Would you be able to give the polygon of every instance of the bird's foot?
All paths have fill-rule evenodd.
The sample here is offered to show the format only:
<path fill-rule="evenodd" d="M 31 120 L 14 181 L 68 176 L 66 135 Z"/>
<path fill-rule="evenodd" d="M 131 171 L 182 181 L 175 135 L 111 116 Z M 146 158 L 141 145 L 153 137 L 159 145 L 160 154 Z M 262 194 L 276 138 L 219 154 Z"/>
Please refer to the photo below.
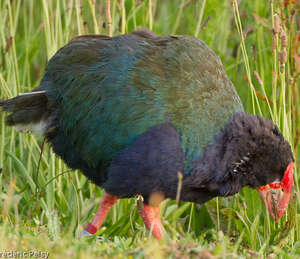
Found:
<path fill-rule="evenodd" d="M 91 223 L 89 223 L 83 232 L 80 237 L 82 237 L 95 234 L 98 231 L 106 217 L 111 207 L 117 202 L 118 198 L 119 197 L 106 193 L 104 196 L 99 208 L 98 209 Z"/>
<path fill-rule="evenodd" d="M 86 230 L 84 230 L 81 234 L 80 236 L 81 238 L 87 236 L 91 236 L 93 235 Z"/>

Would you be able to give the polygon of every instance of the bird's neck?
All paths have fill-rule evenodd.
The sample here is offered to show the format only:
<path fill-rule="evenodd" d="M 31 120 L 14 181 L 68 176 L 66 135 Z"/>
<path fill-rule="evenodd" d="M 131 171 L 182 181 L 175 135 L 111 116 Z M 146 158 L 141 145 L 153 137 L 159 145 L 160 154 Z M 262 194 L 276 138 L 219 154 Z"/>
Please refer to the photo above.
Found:
<path fill-rule="evenodd" d="M 234 124 L 230 123 L 221 132 L 215 139 L 214 141 L 207 145 L 199 158 L 194 161 L 192 173 L 185 176 L 182 183 L 183 191 L 183 195 L 182 199 L 201 203 L 217 196 L 230 196 L 240 191 L 242 187 L 249 185 L 252 177 L 245 168 L 249 162 L 250 158 L 245 154 L 240 154 L 238 150 L 240 150 L 235 139 L 230 134 L 232 131 L 230 127 L 234 127 Z M 206 195 L 200 194 L 202 192 Z"/>

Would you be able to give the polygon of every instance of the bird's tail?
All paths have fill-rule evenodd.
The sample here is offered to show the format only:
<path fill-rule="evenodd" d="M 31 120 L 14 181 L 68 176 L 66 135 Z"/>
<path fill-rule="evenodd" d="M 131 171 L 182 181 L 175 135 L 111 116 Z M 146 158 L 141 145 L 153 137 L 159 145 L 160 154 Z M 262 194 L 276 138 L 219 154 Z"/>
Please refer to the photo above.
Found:
<path fill-rule="evenodd" d="M 31 92 L 25 93 L 10 99 L 2 101 L 0 101 L 0 107 L 4 112 L 8 112 L 9 114 L 6 118 L 6 124 L 10 126 L 15 126 L 17 130 L 25 132 L 29 132 L 30 131 L 38 135 L 44 135 L 47 129 L 48 125 L 49 112 L 50 113 L 48 106 L 48 100 L 45 91 L 40 88 L 42 87 L 37 87 Z"/>

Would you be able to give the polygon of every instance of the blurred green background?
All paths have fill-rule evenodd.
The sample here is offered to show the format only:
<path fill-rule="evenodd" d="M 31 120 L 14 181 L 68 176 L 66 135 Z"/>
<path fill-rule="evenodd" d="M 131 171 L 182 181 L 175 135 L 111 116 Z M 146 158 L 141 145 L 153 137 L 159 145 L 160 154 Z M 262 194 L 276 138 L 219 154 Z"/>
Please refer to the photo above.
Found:
<path fill-rule="evenodd" d="M 114 35 L 131 32 L 141 26 L 152 30 L 159 35 L 182 34 L 198 37 L 207 43 L 220 57 L 227 73 L 240 95 L 247 112 L 259 114 L 272 119 L 278 124 L 293 147 L 296 159 L 298 163 L 299 93 L 299 76 L 300 72 L 299 43 L 300 20 L 298 0 L 243 0 L 239 1 L 219 0 L 83 0 L 0 0 L 0 99 L 5 99 L 30 90 L 39 85 L 48 61 L 55 52 L 73 37 L 83 34 L 96 33 Z M 161 212 L 164 225 L 169 235 L 161 243 L 149 238 L 149 234 L 137 213 L 135 199 L 120 200 L 112 210 L 100 231 L 101 237 L 98 241 L 95 237 L 81 239 L 77 238 L 83 226 L 90 220 L 104 192 L 88 182 L 80 172 L 72 172 L 52 152 L 47 144 L 31 135 L 18 133 L 4 125 L 4 116 L 0 116 L 0 249 L 43 249 L 49 251 L 51 256 L 59 257 L 74 256 L 78 258 L 99 256 L 122 257 L 174 257 L 213 256 L 223 258 L 227 256 L 261 258 L 271 256 L 286 258 L 296 258 L 300 253 L 300 241 L 299 210 L 297 206 L 298 176 L 295 170 L 295 195 L 291 202 L 287 215 L 277 224 L 269 218 L 255 191 L 246 188 L 239 194 L 232 197 L 215 199 L 202 206 L 189 203 L 177 203 L 169 200 L 163 202 Z M 280 33 L 274 33 L 274 18 L 277 14 L 282 30 L 287 36 L 289 44 L 284 48 Z M 285 48 L 287 52 L 287 60 L 283 64 L 278 58 Z"/>

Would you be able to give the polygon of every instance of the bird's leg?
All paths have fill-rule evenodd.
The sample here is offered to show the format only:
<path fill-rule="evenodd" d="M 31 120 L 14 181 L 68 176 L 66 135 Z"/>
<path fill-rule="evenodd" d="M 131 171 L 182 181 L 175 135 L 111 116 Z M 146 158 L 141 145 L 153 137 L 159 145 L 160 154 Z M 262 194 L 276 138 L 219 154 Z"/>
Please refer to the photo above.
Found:
<path fill-rule="evenodd" d="M 81 236 L 91 235 L 97 232 L 101 226 L 107 215 L 111 207 L 117 202 L 118 198 L 119 197 L 106 193 L 105 194 L 99 208 L 98 209 L 91 223 L 88 224 Z"/>
<path fill-rule="evenodd" d="M 163 226 L 161 222 L 160 215 L 160 209 L 159 205 L 157 206 L 145 205 L 147 204 L 143 203 L 143 207 L 139 207 L 138 209 L 139 213 L 143 219 L 144 223 L 156 239 L 158 239 L 158 240 L 162 238 L 162 233 L 164 230 Z"/>

